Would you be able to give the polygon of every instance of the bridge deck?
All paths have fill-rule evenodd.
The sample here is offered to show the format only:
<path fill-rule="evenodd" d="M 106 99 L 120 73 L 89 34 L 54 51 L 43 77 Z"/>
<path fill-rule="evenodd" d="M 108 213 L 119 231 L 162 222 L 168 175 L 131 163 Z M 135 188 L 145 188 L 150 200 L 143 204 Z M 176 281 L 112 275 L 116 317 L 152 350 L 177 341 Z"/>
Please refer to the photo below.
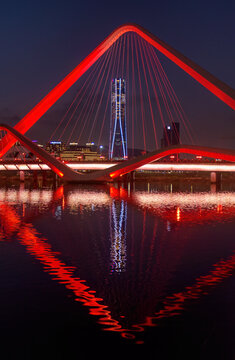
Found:
<path fill-rule="evenodd" d="M 140 156 L 136 158 L 119 163 L 110 168 L 83 174 L 77 172 L 70 167 L 58 160 L 50 154 L 40 147 L 39 147 L 29 139 L 15 129 L 8 125 L 4 124 L 0 124 L 0 129 L 6 131 L 33 153 L 38 158 L 56 173 L 67 182 L 93 183 L 98 182 L 110 182 L 119 177 L 125 174 L 139 169 L 143 166 L 150 164 L 173 154 L 184 154 L 199 155 L 207 158 L 218 159 L 229 162 L 235 163 L 235 150 L 223 149 L 190 145 L 177 145 L 162 149 L 159 149 Z M 209 170 L 207 165 L 207 171 L 212 171 L 214 170 Z"/>
<path fill-rule="evenodd" d="M 174 163 L 161 162 L 155 163 L 146 164 L 135 170 L 136 171 L 187 171 L 198 172 L 196 171 L 212 172 L 216 171 L 223 172 L 235 172 L 235 164 L 231 163 L 223 163 L 219 162 L 213 163 L 182 163 L 184 162 Z M 0 172 L 8 170 L 13 171 L 40 171 L 51 170 L 47 164 L 39 162 L 2 162 L 0 165 Z M 70 168 L 74 170 L 85 171 L 93 171 L 110 169 L 118 164 L 114 163 L 102 163 L 84 163 L 78 162 L 80 163 L 67 163 L 66 165 Z"/>

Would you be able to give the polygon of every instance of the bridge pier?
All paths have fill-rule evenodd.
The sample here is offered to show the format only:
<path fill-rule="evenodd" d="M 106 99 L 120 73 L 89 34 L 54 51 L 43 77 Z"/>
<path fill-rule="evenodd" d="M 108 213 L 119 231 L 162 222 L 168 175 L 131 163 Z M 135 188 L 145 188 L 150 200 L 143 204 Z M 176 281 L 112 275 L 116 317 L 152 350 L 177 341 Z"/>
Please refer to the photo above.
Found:
<path fill-rule="evenodd" d="M 222 174 L 221 172 L 211 172 L 210 175 L 210 179 L 211 185 L 215 187 L 216 191 L 217 191 L 221 190 L 221 186 Z"/>
<path fill-rule="evenodd" d="M 132 171 L 126 174 L 121 177 L 120 178 L 121 181 L 124 182 L 122 181 L 129 182 L 133 182 L 135 179 L 135 173 L 136 172 Z"/>
<path fill-rule="evenodd" d="M 55 173 L 53 173 L 53 186 L 56 187 L 57 187 L 58 183 L 58 175 Z"/>
<path fill-rule="evenodd" d="M 38 177 L 37 179 L 38 175 L 38 171 L 36 170 L 34 171 L 33 172 L 33 182 L 36 183 L 37 183 Z"/>
<path fill-rule="evenodd" d="M 133 183 L 135 179 L 135 175 L 134 171 L 130 171 L 132 172 L 127 173 L 116 178 L 115 177 L 115 182 L 120 183 Z"/>
<path fill-rule="evenodd" d="M 210 179 L 211 183 L 217 183 L 215 184 L 221 183 L 221 180 L 222 176 L 221 172 L 214 172 L 216 171 L 210 173 Z"/>
<path fill-rule="evenodd" d="M 20 181 L 23 182 L 25 181 L 25 172 L 22 170 L 19 171 Z"/>

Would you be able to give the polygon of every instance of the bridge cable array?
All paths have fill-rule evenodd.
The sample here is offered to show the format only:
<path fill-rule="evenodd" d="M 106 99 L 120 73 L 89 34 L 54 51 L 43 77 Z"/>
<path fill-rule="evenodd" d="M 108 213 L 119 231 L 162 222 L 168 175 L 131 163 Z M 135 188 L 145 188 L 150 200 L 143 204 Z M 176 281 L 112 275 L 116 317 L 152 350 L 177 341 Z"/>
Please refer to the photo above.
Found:
<path fill-rule="evenodd" d="M 67 144 L 74 142 L 81 144 L 94 141 L 97 146 L 107 145 L 110 137 L 111 119 L 111 83 L 114 78 L 124 79 L 126 84 L 126 116 L 129 153 L 133 154 L 135 148 L 141 149 L 145 152 L 159 148 L 162 135 L 166 126 L 176 122 L 180 123 L 180 135 L 185 143 L 195 144 L 192 129 L 180 102 L 154 48 L 146 41 L 133 33 L 126 33 L 120 37 L 82 77 L 76 85 L 76 91 L 73 90 L 73 99 L 64 104 L 66 109 L 50 135 L 49 141 L 62 141 Z M 172 130 L 177 132 L 176 127 Z"/>

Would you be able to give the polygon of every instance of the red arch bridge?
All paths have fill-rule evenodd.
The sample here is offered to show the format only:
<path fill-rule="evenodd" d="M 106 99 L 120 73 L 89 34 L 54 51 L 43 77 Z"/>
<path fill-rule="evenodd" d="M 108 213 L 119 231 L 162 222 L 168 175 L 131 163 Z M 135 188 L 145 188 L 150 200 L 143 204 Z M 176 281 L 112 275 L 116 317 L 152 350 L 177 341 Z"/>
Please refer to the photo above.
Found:
<path fill-rule="evenodd" d="M 100 44 L 70 73 L 53 89 L 23 118 L 12 128 L 5 124 L 1 124 L 1 129 L 7 131 L 8 135 L 3 137 L 0 141 L 0 158 L 12 147 L 17 140 L 39 157 L 42 162 L 48 166 L 61 177 L 67 181 L 89 182 L 90 181 L 111 181 L 116 178 L 170 154 L 182 153 L 195 154 L 233 162 L 235 161 L 235 151 L 231 150 L 217 149 L 197 146 L 181 145 L 161 150 L 157 150 L 140 157 L 117 165 L 111 168 L 105 169 L 85 175 L 79 174 L 69 167 L 55 159 L 43 150 L 39 148 L 23 135 L 61 98 L 61 97 L 122 35 L 129 32 L 133 32 L 137 34 L 158 50 L 203 86 L 227 105 L 234 110 L 235 108 L 235 91 L 230 87 L 170 46 L 143 28 L 138 25 L 132 24 L 126 24 L 116 29 Z"/>
<path fill-rule="evenodd" d="M 7 165 L 1 165 L 0 169 L 11 170 L 39 170 L 45 170 L 50 169 L 60 176 L 65 182 L 78 182 L 82 183 L 93 182 L 111 182 L 124 175 L 137 169 L 168 170 L 195 171 L 218 171 L 235 172 L 235 150 L 220 149 L 216 148 L 187 145 L 181 145 L 173 146 L 163 149 L 153 151 L 135 158 L 131 160 L 127 160 L 118 164 L 91 164 L 86 166 L 80 164 L 79 170 L 96 170 L 86 174 L 81 174 L 74 170 L 78 165 L 68 165 L 59 161 L 43 149 L 39 147 L 24 135 L 8 125 L 1 124 L 0 129 L 8 132 L 25 147 L 36 155 L 42 162 L 42 164 L 29 165 L 25 164 L 20 166 L 15 164 Z M 168 164 L 156 163 L 155 161 L 168 155 L 184 153 L 195 155 L 199 155 L 215 159 L 219 159 L 230 162 L 231 164 L 224 163 L 206 164 L 183 164 L 179 163 L 175 164 Z M 148 167 L 147 165 L 152 163 L 155 162 L 155 163 Z M 98 166 L 100 170 L 97 170 L 97 165 Z"/>

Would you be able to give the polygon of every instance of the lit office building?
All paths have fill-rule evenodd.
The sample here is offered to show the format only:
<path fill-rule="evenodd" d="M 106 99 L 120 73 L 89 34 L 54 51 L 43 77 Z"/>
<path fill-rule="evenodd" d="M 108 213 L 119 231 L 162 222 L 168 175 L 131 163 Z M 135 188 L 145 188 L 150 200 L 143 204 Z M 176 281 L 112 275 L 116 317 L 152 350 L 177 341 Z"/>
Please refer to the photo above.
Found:
<path fill-rule="evenodd" d="M 66 148 L 64 147 L 66 147 L 64 143 L 60 141 L 50 141 L 50 142 L 46 144 L 46 146 L 45 150 L 56 157 L 59 157 L 61 152 Z"/>
<path fill-rule="evenodd" d="M 109 150 L 109 159 L 127 159 L 128 155 L 127 150 L 127 139 L 126 116 L 126 89 L 125 80 L 121 78 L 116 78 L 112 80 L 111 93 L 111 116 Z"/>
<path fill-rule="evenodd" d="M 63 161 L 68 162 L 89 161 L 99 161 L 103 158 L 100 153 L 94 145 L 94 143 L 89 143 L 84 146 L 78 145 L 78 143 L 70 143 L 60 154 L 60 159 Z"/>

